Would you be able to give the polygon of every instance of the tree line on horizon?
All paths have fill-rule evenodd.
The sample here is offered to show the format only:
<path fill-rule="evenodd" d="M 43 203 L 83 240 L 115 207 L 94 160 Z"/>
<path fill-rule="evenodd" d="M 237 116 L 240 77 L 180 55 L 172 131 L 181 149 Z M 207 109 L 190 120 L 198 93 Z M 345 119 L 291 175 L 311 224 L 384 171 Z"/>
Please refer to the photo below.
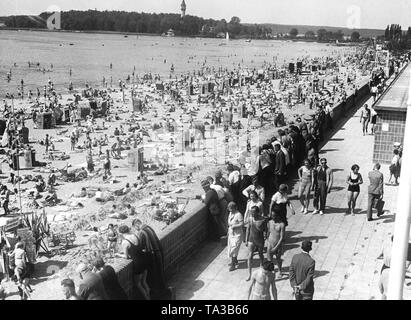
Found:
<path fill-rule="evenodd" d="M 338 40 L 339 41 L 343 41 L 344 39 L 344 34 L 341 29 L 335 32 L 325 30 L 327 29 L 321 28 L 315 33 L 314 31 L 310 30 L 309 30 L 304 34 L 304 38 L 309 39 L 316 39 L 320 41 L 325 41 L 325 42 Z M 354 31 L 350 36 L 350 40 L 354 42 L 358 42 L 360 39 L 360 34 L 358 31 Z M 299 32 L 297 28 L 292 28 L 288 34 L 288 36 L 292 38 L 296 38 L 299 34 Z"/>
<path fill-rule="evenodd" d="M 63 30 L 76 31 L 107 31 L 137 33 L 158 34 L 166 33 L 169 29 L 173 29 L 176 35 L 187 36 L 198 36 L 209 37 L 224 36 L 227 31 L 231 38 L 269 39 L 274 37 L 287 38 L 294 38 L 298 36 L 298 31 L 295 27 L 287 34 L 278 34 L 274 35 L 272 28 L 261 24 L 242 24 L 240 18 L 234 16 L 228 23 L 225 19 L 219 20 L 209 19 L 188 15 L 183 18 L 178 14 L 169 14 L 143 13 L 119 11 L 98 11 L 94 10 L 82 11 L 73 11 L 61 12 L 61 27 Z M 45 12 L 38 17 L 34 16 L 10 16 L 5 19 L 5 26 L 12 28 L 47 28 L 46 21 L 50 14 Z M 315 33 L 314 31 L 307 31 L 303 38 L 325 42 L 338 40 L 342 41 L 344 35 L 342 31 L 332 32 L 322 28 Z M 359 41 L 361 35 L 355 30 L 351 36 L 351 41 Z"/>
<path fill-rule="evenodd" d="M 229 32 L 232 37 L 247 37 L 259 39 L 264 39 L 268 38 L 272 30 L 260 25 L 248 25 L 242 24 L 240 18 L 234 16 L 228 23 L 225 19 L 219 20 L 209 19 L 188 15 L 183 18 L 178 14 L 169 14 L 143 13 L 119 11 L 98 11 L 94 10 L 82 11 L 73 11 L 61 12 L 61 29 L 75 31 L 107 31 L 137 33 L 160 34 L 166 33 L 169 29 L 173 29 L 176 35 L 189 36 L 198 36 L 215 37 L 219 34 Z M 38 17 L 30 16 L 10 16 L 6 18 L 5 23 L 6 27 L 13 28 L 47 28 L 46 21 L 50 14 L 45 12 Z"/>
<path fill-rule="evenodd" d="M 227 31 L 231 38 L 269 39 L 274 37 L 283 38 L 303 38 L 322 42 L 343 41 L 345 35 L 340 29 L 335 32 L 322 28 L 316 31 L 309 30 L 300 36 L 297 28 L 293 28 L 286 34 L 274 34 L 272 28 L 263 24 L 243 24 L 239 18 L 235 16 L 228 22 L 224 19 L 219 20 L 209 19 L 188 15 L 183 18 L 178 14 L 166 13 L 145 13 L 118 11 L 102 11 L 92 10 L 82 11 L 72 10 L 61 13 L 61 29 L 71 31 L 105 31 L 134 33 L 161 34 L 166 33 L 169 29 L 173 29 L 175 34 L 181 36 L 198 36 L 209 37 L 224 36 Z M 397 24 L 388 25 L 383 36 L 378 40 L 386 40 L 389 49 L 411 49 L 411 26 L 406 32 L 401 30 L 401 26 Z M 29 16 L 23 15 L 6 17 L 4 21 L 7 28 L 38 28 L 47 29 L 46 21 L 51 13 L 44 12 L 37 16 Z M 353 31 L 349 38 L 350 41 L 357 42 L 363 39 L 358 31 Z"/>
<path fill-rule="evenodd" d="M 402 27 L 400 25 L 396 24 L 390 24 L 392 25 L 388 25 L 385 31 L 385 41 L 388 42 L 387 47 L 388 45 L 388 49 L 395 50 L 411 49 L 411 26 L 410 28 L 409 26 L 407 31 L 402 31 Z"/>

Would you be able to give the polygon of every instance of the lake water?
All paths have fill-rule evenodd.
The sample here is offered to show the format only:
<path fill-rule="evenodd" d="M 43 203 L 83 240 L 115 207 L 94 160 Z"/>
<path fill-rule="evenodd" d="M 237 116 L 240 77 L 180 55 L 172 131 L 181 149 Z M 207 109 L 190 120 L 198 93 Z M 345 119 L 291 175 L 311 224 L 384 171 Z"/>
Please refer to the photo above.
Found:
<path fill-rule="evenodd" d="M 35 90 L 44 86 L 49 78 L 54 82 L 57 89 L 67 88 L 70 79 L 76 87 L 84 87 L 86 81 L 90 84 L 101 84 L 104 75 L 110 86 L 110 78 L 113 78 L 113 86 L 118 86 L 118 79 L 124 79 L 133 72 L 134 66 L 138 75 L 150 72 L 168 76 L 173 63 L 176 74 L 189 71 L 199 70 L 205 61 L 210 66 L 232 69 L 240 63 L 249 67 L 260 67 L 263 63 L 276 61 L 280 63 L 291 61 L 303 56 L 319 57 L 334 55 L 353 49 L 338 47 L 315 43 L 255 40 L 248 42 L 241 40 L 186 38 L 166 38 L 162 37 L 129 35 L 127 38 L 119 34 L 99 34 L 16 31 L 0 30 L 0 96 L 4 96 L 6 92 L 16 93 L 22 78 L 25 83 L 25 92 L 29 89 Z M 44 74 L 34 68 L 28 68 L 28 61 L 38 62 L 48 70 L 53 63 L 53 70 Z M 12 79 L 9 84 L 6 79 L 6 74 L 11 68 L 12 74 Z M 68 73 L 71 67 L 73 76 Z M 110 71 L 110 63 L 114 65 Z M 16 63 L 17 67 L 12 66 Z"/>

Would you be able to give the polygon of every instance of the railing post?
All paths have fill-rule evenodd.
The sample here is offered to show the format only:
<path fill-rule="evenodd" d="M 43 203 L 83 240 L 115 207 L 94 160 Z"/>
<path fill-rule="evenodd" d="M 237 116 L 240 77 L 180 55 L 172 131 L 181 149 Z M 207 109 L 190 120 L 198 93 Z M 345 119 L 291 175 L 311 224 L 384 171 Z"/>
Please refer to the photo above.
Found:
<path fill-rule="evenodd" d="M 401 182 L 399 186 L 399 190 L 397 200 L 397 212 L 395 216 L 394 235 L 391 258 L 389 275 L 389 279 L 387 297 L 390 300 L 402 300 L 405 276 L 405 268 L 408 248 L 411 212 L 411 133 L 411 113 L 407 110 L 404 139 L 403 147 L 404 146 L 402 162 L 404 165 L 401 170 Z M 410 81 L 409 88 L 409 95 L 407 105 L 407 109 L 411 107 L 411 81 Z M 410 72 L 410 80 L 411 80 L 411 70 Z"/>

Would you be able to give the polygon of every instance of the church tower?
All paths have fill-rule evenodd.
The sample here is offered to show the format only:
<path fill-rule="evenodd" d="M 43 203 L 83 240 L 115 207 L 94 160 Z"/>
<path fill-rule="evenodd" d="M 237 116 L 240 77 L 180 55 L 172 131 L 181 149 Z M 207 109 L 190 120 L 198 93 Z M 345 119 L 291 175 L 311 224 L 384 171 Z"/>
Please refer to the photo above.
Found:
<path fill-rule="evenodd" d="M 182 0 L 181 7 L 181 18 L 184 18 L 185 17 L 186 9 L 186 5 L 185 0 Z"/>

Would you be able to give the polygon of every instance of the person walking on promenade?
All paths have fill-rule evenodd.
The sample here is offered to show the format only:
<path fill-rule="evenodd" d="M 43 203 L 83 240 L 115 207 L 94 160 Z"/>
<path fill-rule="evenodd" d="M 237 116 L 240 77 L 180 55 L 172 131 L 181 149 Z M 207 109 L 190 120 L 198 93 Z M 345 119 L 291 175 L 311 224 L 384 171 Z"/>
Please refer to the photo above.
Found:
<path fill-rule="evenodd" d="M 314 177 L 314 198 L 313 202 L 315 209 L 312 214 L 316 214 L 319 212 L 323 216 L 326 204 L 327 193 L 330 193 L 333 183 L 333 173 L 331 169 L 327 165 L 327 159 L 323 158 L 320 161 L 320 166 L 316 170 Z"/>
<path fill-rule="evenodd" d="M 373 106 L 371 106 L 370 111 L 370 116 L 371 130 L 371 134 L 374 135 L 375 127 L 377 119 L 377 117 L 378 115 Z"/>
<path fill-rule="evenodd" d="M 243 219 L 243 215 L 238 211 L 237 206 L 233 201 L 228 204 L 229 217 L 228 215 L 228 254 L 230 259 L 231 257 L 231 262 L 229 271 L 234 271 L 235 267 L 238 263 L 237 259 L 241 243 L 242 243 L 244 235 L 243 227 L 244 223 Z"/>
<path fill-rule="evenodd" d="M 227 233 L 226 221 L 222 221 L 223 216 L 217 192 L 210 188 L 210 184 L 208 180 L 204 180 L 200 183 L 206 193 L 203 197 L 203 202 L 208 209 L 211 216 L 213 220 L 217 239 L 220 240 L 221 237 L 226 235 Z"/>
<path fill-rule="evenodd" d="M 370 120 L 371 116 L 371 112 L 366 103 L 360 110 L 360 123 L 362 123 L 362 127 L 363 135 L 365 136 L 368 132 L 368 127 Z"/>
<path fill-rule="evenodd" d="M 248 300 L 271 300 L 270 293 L 270 287 L 271 291 L 272 300 L 277 300 L 277 291 L 275 281 L 274 264 L 269 261 L 265 261 L 259 269 L 254 271 L 251 278 L 251 282 L 248 293 Z"/>
<path fill-rule="evenodd" d="M 259 198 L 256 191 L 252 191 L 251 190 L 249 199 L 247 203 L 246 210 L 244 216 L 244 223 L 245 227 L 248 227 L 251 220 L 251 209 L 255 206 L 259 208 L 260 212 L 263 212 L 263 203 Z"/>
<path fill-rule="evenodd" d="M 383 191 L 384 179 L 383 175 L 380 171 L 381 165 L 377 162 L 374 166 L 373 170 L 368 173 L 368 176 L 370 183 L 368 187 L 368 200 L 367 217 L 368 221 L 373 221 L 372 214 L 372 209 L 376 201 L 377 215 L 379 218 L 383 213 Z"/>
<path fill-rule="evenodd" d="M 276 194 L 274 194 L 271 200 L 270 208 L 269 212 L 270 212 L 271 217 L 277 217 L 284 223 L 285 227 L 288 225 L 287 214 L 287 205 L 289 206 L 292 211 L 293 216 L 295 213 L 295 211 L 289 199 L 287 193 L 288 189 L 288 185 L 284 184 L 280 185 L 279 190 Z"/>
<path fill-rule="evenodd" d="M 390 173 L 390 177 L 388 183 L 388 185 L 398 185 L 398 179 L 399 175 L 400 163 L 399 151 L 398 149 L 394 149 L 393 152 L 394 155 L 391 161 L 391 163 L 389 167 Z M 394 177 L 394 183 L 392 183 L 392 177 Z"/>
<path fill-rule="evenodd" d="M 315 260 L 310 257 L 309 253 L 312 249 L 312 242 L 305 240 L 301 246 L 302 252 L 293 256 L 290 266 L 289 276 L 291 287 L 293 288 L 296 301 L 297 300 L 313 300 L 314 288 L 314 281 L 313 281 L 315 266 Z"/>
<path fill-rule="evenodd" d="M 265 191 L 263 187 L 259 184 L 257 176 L 253 176 L 252 180 L 252 184 L 250 185 L 242 191 L 242 194 L 248 199 L 250 199 L 252 190 L 253 191 L 255 191 L 259 200 L 263 202 L 265 198 Z"/>
<path fill-rule="evenodd" d="M 279 216 L 275 216 L 275 217 L 271 219 L 268 223 L 267 242 L 267 252 L 266 256 L 268 261 L 272 261 L 274 255 L 278 266 L 278 270 L 280 274 L 280 277 L 282 277 L 282 262 L 281 258 L 283 250 L 283 244 L 285 236 L 285 224 Z"/>
<path fill-rule="evenodd" d="M 275 190 L 278 190 L 280 185 L 283 183 L 286 177 L 286 167 L 285 156 L 281 149 L 281 145 L 280 144 L 276 144 L 274 145 L 275 157 L 274 175 L 275 179 Z"/>
<path fill-rule="evenodd" d="M 250 223 L 249 228 L 247 228 L 246 241 L 246 245 L 249 250 L 247 261 L 249 276 L 245 281 L 250 281 L 252 274 L 252 263 L 254 252 L 257 250 L 260 258 L 260 265 L 262 265 L 264 261 L 263 249 L 264 247 L 264 234 L 266 230 L 267 224 L 267 220 L 263 217 L 261 215 L 260 211 L 258 207 L 254 206 L 251 210 L 252 217 Z"/>
<path fill-rule="evenodd" d="M 347 189 L 348 207 L 347 214 L 352 214 L 350 215 L 354 216 L 355 212 L 354 213 L 356 202 L 356 201 L 360 192 L 360 186 L 363 182 L 362 176 L 359 172 L 359 166 L 355 164 L 351 167 L 351 171 L 347 178 L 348 190 Z"/>
<path fill-rule="evenodd" d="M 313 186 L 313 169 L 311 163 L 307 158 L 305 161 L 304 159 L 304 165 L 299 168 L 298 170 L 298 174 L 300 182 L 298 193 L 298 197 L 302 206 L 301 211 L 303 214 L 307 214 L 308 212 L 309 203 L 310 199 L 310 192 Z"/>

